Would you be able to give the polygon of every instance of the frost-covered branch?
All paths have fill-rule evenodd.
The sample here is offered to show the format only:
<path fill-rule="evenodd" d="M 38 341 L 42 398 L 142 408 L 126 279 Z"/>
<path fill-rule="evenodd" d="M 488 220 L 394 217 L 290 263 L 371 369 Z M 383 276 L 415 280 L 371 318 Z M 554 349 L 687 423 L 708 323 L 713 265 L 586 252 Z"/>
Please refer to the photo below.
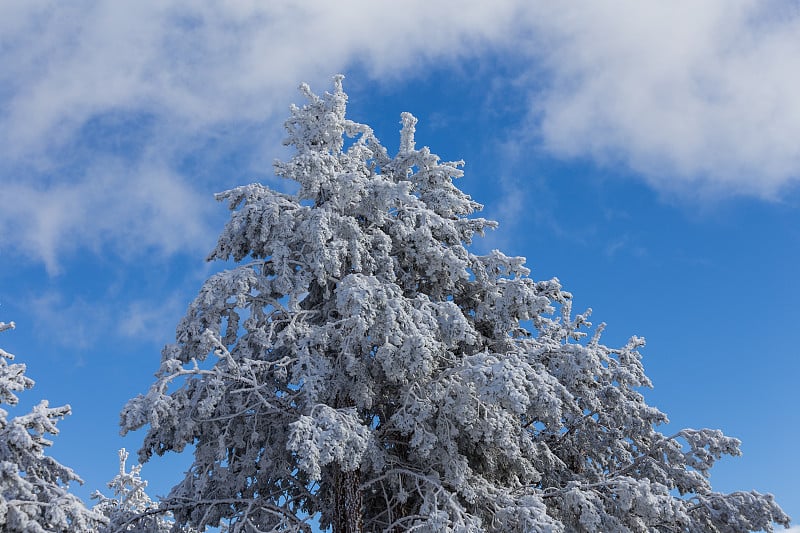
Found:
<path fill-rule="evenodd" d="M 43 453 L 53 443 L 45 436 L 58 434 L 57 422 L 70 413 L 69 405 L 51 408 L 46 400 L 41 400 L 30 412 L 9 419 L 7 410 L 0 408 L 0 530 L 11 532 L 40 533 L 49 532 L 92 532 L 105 523 L 103 516 L 88 509 L 79 498 L 69 492 L 70 483 L 82 483 L 81 479 L 70 469 Z M 34 382 L 25 375 L 25 365 L 17 363 L 9 364 L 15 357 L 0 348 L 0 402 L 13 407 L 19 402 L 16 393 L 33 387 Z M 14 328 L 14 323 L 0 322 L 0 333 Z"/>

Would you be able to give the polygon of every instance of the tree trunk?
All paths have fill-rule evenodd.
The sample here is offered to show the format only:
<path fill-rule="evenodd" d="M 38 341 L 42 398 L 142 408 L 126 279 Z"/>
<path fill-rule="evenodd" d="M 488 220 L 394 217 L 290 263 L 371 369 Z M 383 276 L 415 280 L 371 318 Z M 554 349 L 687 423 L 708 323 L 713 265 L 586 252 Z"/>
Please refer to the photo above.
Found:
<path fill-rule="evenodd" d="M 360 474 L 358 470 L 347 472 L 342 471 L 337 467 L 333 473 L 334 491 L 334 502 L 333 533 L 362 533 L 363 529 L 362 510 L 363 503 L 360 488 Z"/>

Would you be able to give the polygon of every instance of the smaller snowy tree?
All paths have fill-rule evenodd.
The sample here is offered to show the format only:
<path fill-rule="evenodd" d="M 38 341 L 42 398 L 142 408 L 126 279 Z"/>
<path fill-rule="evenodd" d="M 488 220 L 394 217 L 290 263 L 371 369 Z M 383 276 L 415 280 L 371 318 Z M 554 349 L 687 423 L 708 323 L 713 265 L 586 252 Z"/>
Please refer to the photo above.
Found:
<path fill-rule="evenodd" d="M 158 504 L 151 499 L 145 491 L 148 482 L 140 477 L 141 465 L 137 464 L 127 471 L 126 462 L 129 455 L 126 449 L 119 449 L 119 472 L 107 485 L 113 492 L 113 497 L 106 497 L 99 490 L 93 493 L 92 498 L 99 501 L 93 509 L 109 519 L 109 523 L 100 529 L 100 533 L 134 532 L 143 533 L 168 533 L 172 531 L 174 523 L 168 519 L 171 515 L 168 511 L 159 509 Z"/>
<path fill-rule="evenodd" d="M 7 532 L 41 533 L 48 532 L 71 532 L 75 533 L 95 531 L 107 521 L 103 516 L 87 508 L 80 499 L 67 491 L 71 482 L 83 483 L 81 479 L 70 469 L 44 454 L 44 449 L 53 443 L 44 436 L 58 434 L 56 422 L 70 413 L 70 405 L 50 409 L 46 400 L 42 400 L 30 413 L 9 419 L 7 410 L 0 408 L 0 530 Z M 14 406 L 19 402 L 15 393 L 33 387 L 34 381 L 24 375 L 26 368 L 24 364 L 8 364 L 15 357 L 0 348 L 0 403 Z M 0 332 L 15 328 L 13 323 L 0 322 Z"/>

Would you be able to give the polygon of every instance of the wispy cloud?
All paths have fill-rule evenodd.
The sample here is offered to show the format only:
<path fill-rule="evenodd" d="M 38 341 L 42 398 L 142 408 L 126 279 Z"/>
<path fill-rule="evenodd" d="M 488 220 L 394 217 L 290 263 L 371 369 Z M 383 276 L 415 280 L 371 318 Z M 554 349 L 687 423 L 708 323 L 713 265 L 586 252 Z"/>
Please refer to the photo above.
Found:
<path fill-rule="evenodd" d="M 82 298 L 67 299 L 59 291 L 48 291 L 27 299 L 27 305 L 32 317 L 36 317 L 37 325 L 37 331 L 47 332 L 49 340 L 60 346 L 67 347 L 81 351 L 86 349 L 92 345 L 101 331 L 108 325 L 109 320 L 100 308 Z M 82 364 L 84 360 L 78 359 L 78 365 Z"/>
<path fill-rule="evenodd" d="M 140 300 L 129 302 L 123 310 L 118 320 L 118 333 L 125 337 L 148 337 L 152 332 L 162 330 L 164 324 L 176 323 L 185 309 L 185 303 L 174 293 L 165 300 L 162 300 L 158 306 L 154 306 L 152 300 Z"/>
<path fill-rule="evenodd" d="M 214 205 L 183 179 L 160 165 L 125 168 L 122 161 L 104 160 L 93 163 L 84 175 L 70 181 L 55 181 L 48 184 L 17 182 L 3 185 L 4 206 L 0 213 L 0 225 L 5 229 L 0 235 L 0 245 L 15 246 L 23 253 L 35 259 L 41 259 L 52 274 L 59 272 L 59 254 L 71 252 L 80 246 L 92 249 L 109 248 L 120 257 L 130 257 L 154 249 L 169 253 L 188 250 L 209 249 L 215 232 L 207 227 L 209 211 Z"/>
<path fill-rule="evenodd" d="M 89 350 L 102 339 L 108 342 L 153 342 L 157 344 L 170 341 L 169 337 L 163 338 L 159 336 L 165 332 L 164 324 L 175 324 L 185 310 L 185 295 L 180 289 L 165 291 L 157 296 L 153 290 L 143 290 L 140 295 L 129 291 L 122 296 L 108 293 L 102 298 L 95 295 L 77 296 L 74 292 L 50 289 L 26 299 L 28 311 L 35 322 L 36 331 L 46 332 L 47 341 L 52 345 L 69 349 L 69 353 Z"/>

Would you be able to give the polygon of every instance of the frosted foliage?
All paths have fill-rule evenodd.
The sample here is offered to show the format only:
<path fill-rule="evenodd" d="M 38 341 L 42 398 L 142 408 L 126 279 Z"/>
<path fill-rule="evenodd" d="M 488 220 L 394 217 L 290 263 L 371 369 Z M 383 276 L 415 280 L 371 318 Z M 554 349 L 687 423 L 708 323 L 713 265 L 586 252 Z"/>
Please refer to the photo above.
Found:
<path fill-rule="evenodd" d="M 712 430 L 685 430 L 667 437 L 654 429 L 668 417 L 644 401 L 640 389 L 651 386 L 639 360 L 644 341 L 636 336 L 619 349 L 601 344 L 602 325 L 593 328 L 588 313 L 572 314 L 570 294 L 556 280 L 534 281 L 522 258 L 469 252 L 471 239 L 496 223 L 473 216 L 482 207 L 453 185 L 464 163 L 443 161 L 414 142 L 416 118 L 403 113 L 399 152 L 391 157 L 368 127 L 345 118 L 347 97 L 337 76 L 333 92 L 318 96 L 302 85 L 308 103 L 292 109 L 286 125 L 293 158 L 275 164 L 275 173 L 300 185 L 294 196 L 252 183 L 217 195 L 230 206 L 231 217 L 208 259 L 237 262 L 234 267 L 209 278 L 177 327 L 176 343 L 165 347 L 156 380 L 148 392 L 128 402 L 120 418 L 124 432 L 149 425 L 139 459 L 195 446 L 193 467 L 167 498 L 178 522 L 200 528 L 226 518 L 233 531 L 310 531 L 309 515 L 337 531 L 500 532 L 619 531 L 751 531 L 789 521 L 770 496 L 756 493 L 716 494 L 710 488 L 707 471 L 721 455 L 738 455 L 739 442 Z"/>
<path fill-rule="evenodd" d="M 79 498 L 68 492 L 70 482 L 83 483 L 71 469 L 44 454 L 44 449 L 53 444 L 45 435 L 58 435 L 57 421 L 70 413 L 70 406 L 50 408 L 47 400 L 43 400 L 28 413 L 9 419 L 9 412 L 0 407 L 0 530 L 7 532 L 41 533 L 46 532 L 83 532 L 94 531 L 106 521 L 102 516 L 87 509 Z M 9 363 L 15 357 L 0 348 L 0 403 L 13 406 L 19 402 L 16 393 L 33 387 L 34 382 L 25 375 L 25 364 Z M 12 329 L 15 323 L 0 322 L 0 332 Z"/>
<path fill-rule="evenodd" d="M 113 492 L 113 497 L 107 497 L 97 490 L 91 497 L 99 501 L 93 509 L 108 518 L 108 524 L 100 528 L 98 533 L 120 533 L 125 532 L 148 533 L 168 533 L 172 531 L 174 523 L 167 519 L 170 515 L 167 511 L 159 510 L 157 503 L 153 502 L 145 491 L 147 482 L 140 477 L 141 465 L 135 465 L 128 471 L 125 466 L 129 453 L 124 448 L 119 451 L 119 472 L 107 485 Z"/>

